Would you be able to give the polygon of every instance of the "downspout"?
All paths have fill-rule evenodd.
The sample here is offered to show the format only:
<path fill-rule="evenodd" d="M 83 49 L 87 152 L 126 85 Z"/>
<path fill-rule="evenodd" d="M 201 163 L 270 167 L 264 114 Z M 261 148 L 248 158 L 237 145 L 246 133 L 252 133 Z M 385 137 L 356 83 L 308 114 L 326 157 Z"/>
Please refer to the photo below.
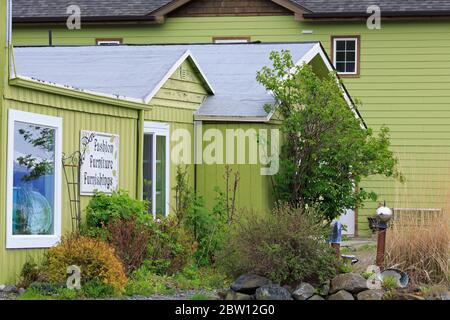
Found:
<path fill-rule="evenodd" d="M 144 144 L 144 124 L 145 112 L 143 109 L 138 111 L 137 127 L 137 144 L 138 142 L 137 151 L 137 182 L 136 187 L 137 185 L 136 196 L 138 200 L 143 200 L 143 166 Z"/>

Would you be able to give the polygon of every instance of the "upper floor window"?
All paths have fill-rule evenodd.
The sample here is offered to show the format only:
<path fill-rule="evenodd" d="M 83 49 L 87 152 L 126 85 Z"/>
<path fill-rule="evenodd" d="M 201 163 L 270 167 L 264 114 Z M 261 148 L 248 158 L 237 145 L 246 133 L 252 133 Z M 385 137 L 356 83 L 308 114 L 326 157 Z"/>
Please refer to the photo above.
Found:
<path fill-rule="evenodd" d="M 217 44 L 221 44 L 240 43 L 248 43 L 252 40 L 251 39 L 250 37 L 213 37 L 213 43 Z"/>
<path fill-rule="evenodd" d="M 96 45 L 103 46 L 118 45 L 122 44 L 123 40 L 124 39 L 115 38 L 101 39 L 97 38 L 99 39 L 96 39 Z"/>
<path fill-rule="evenodd" d="M 349 37 L 339 37 L 335 36 L 337 37 L 332 37 L 332 51 L 333 63 L 337 71 L 340 75 L 347 76 L 355 76 L 359 75 L 359 69 L 360 41 L 359 37 L 355 36 Z"/>

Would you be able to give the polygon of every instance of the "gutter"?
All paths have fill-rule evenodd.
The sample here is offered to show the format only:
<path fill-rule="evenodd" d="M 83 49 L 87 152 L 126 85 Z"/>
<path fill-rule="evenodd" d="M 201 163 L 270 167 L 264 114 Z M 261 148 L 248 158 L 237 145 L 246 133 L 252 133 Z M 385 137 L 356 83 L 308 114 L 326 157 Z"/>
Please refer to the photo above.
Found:
<path fill-rule="evenodd" d="M 381 10 L 382 17 L 388 18 L 409 18 L 432 17 L 450 17 L 450 10 L 412 11 L 385 11 Z M 364 19 L 369 17 L 373 14 L 365 12 L 326 12 L 322 13 L 306 13 L 302 16 L 306 19 L 353 19 L 357 18 Z"/>

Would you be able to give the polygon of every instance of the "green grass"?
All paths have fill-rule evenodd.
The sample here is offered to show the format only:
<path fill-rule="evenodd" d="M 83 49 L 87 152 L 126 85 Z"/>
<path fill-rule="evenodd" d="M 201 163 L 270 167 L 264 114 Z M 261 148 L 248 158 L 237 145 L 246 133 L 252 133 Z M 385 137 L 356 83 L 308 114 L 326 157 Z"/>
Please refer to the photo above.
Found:
<path fill-rule="evenodd" d="M 195 295 L 191 296 L 189 300 L 200 301 L 212 300 L 212 297 L 209 296 L 205 294 L 199 293 L 197 294 L 193 294 Z"/>

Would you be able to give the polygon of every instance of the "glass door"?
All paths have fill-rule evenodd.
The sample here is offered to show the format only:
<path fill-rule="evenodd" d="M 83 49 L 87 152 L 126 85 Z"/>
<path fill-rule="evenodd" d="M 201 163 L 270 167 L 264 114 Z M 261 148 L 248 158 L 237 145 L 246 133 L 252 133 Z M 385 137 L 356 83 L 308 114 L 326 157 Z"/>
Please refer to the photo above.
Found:
<path fill-rule="evenodd" d="M 143 177 L 143 193 L 144 199 L 150 202 L 149 211 L 156 218 L 162 218 L 168 216 L 169 200 L 169 150 L 168 136 L 169 134 L 169 126 L 165 124 L 145 122 L 144 141 Z"/>

